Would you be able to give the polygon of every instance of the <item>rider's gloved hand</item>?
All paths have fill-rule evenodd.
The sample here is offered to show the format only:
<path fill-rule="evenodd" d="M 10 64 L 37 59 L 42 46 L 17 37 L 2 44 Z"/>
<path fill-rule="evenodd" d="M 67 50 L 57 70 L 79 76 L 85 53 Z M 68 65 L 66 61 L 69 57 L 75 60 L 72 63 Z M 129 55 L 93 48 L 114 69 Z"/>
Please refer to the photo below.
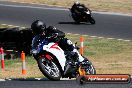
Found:
<path fill-rule="evenodd" d="M 58 37 L 58 33 L 54 33 L 50 36 L 53 38 L 57 38 Z"/>

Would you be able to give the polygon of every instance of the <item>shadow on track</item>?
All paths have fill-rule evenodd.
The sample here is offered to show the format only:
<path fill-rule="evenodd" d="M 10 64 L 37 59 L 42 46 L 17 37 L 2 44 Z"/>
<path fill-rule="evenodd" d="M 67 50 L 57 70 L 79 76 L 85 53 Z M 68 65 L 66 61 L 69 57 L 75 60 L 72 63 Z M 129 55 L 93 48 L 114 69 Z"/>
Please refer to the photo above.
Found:
<path fill-rule="evenodd" d="M 82 23 L 72 22 L 60 22 L 57 24 L 66 24 L 79 25 L 92 25 L 90 23 L 80 22 Z"/>

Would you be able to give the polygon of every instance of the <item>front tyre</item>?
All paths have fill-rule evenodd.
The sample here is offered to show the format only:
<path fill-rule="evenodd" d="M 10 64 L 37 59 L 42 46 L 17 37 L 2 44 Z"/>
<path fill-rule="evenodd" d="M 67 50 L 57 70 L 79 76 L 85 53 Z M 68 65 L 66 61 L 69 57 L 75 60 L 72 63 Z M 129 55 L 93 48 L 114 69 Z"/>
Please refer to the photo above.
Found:
<path fill-rule="evenodd" d="M 52 56 L 53 55 L 48 55 L 48 57 L 47 57 L 43 55 L 44 56 L 40 56 L 37 61 L 38 62 L 38 66 L 40 70 L 43 74 L 44 75 L 48 78 L 48 79 L 53 80 L 55 81 L 60 80 L 61 76 L 61 74 L 60 70 L 58 66 L 54 60 Z"/>
<path fill-rule="evenodd" d="M 93 17 L 92 16 L 89 18 L 89 22 L 92 24 L 95 24 L 95 21 Z"/>

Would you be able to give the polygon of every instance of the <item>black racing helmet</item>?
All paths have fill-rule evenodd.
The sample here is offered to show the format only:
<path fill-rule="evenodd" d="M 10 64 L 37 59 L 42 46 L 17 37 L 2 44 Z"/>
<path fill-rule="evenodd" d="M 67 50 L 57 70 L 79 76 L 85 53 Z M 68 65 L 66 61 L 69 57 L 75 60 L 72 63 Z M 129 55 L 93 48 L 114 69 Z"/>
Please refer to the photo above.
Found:
<path fill-rule="evenodd" d="M 34 21 L 31 25 L 31 28 L 35 36 L 36 35 L 40 34 L 46 31 L 46 24 L 39 20 Z"/>

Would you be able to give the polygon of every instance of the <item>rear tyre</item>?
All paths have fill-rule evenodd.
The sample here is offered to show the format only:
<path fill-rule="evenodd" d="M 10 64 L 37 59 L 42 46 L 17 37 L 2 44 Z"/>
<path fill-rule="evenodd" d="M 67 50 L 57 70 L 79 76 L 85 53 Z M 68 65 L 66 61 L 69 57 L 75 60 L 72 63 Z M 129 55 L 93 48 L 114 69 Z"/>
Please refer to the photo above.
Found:
<path fill-rule="evenodd" d="M 86 74 L 96 74 L 96 71 L 93 65 L 91 65 L 93 64 L 89 65 L 86 72 L 88 73 Z"/>
<path fill-rule="evenodd" d="M 79 85 L 81 85 L 85 84 L 86 80 L 87 79 L 83 76 L 79 76 L 79 78 L 78 76 L 76 80 Z"/>
<path fill-rule="evenodd" d="M 78 18 L 75 14 L 72 14 L 72 17 L 76 24 L 80 24 L 80 22 Z"/>
<path fill-rule="evenodd" d="M 54 60 L 52 55 L 48 54 L 49 55 L 48 59 L 46 56 L 41 56 L 37 59 L 38 65 L 38 66 L 40 70 L 43 74 L 44 75 L 49 79 L 52 80 L 56 81 L 60 80 L 61 76 L 61 72 L 58 66 Z"/>
<path fill-rule="evenodd" d="M 91 61 L 89 61 L 86 57 L 82 56 L 85 58 L 85 62 L 87 63 L 85 67 L 86 74 L 96 74 L 96 70 L 92 64 Z"/>

